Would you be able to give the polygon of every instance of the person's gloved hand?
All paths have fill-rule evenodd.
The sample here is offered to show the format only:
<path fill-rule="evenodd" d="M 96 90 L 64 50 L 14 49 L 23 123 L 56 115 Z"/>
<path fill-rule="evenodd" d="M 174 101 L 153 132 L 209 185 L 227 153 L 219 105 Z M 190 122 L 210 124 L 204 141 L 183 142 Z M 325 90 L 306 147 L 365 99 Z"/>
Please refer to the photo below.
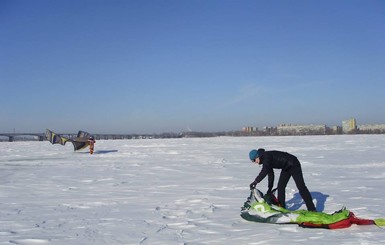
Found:
<path fill-rule="evenodd" d="M 250 184 L 250 190 L 255 189 L 257 183 L 253 182 Z"/>

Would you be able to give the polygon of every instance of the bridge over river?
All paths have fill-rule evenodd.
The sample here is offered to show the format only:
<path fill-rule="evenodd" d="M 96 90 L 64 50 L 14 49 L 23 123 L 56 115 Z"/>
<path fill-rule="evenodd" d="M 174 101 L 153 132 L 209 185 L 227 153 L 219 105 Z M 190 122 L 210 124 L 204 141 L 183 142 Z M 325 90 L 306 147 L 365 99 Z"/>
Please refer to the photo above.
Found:
<path fill-rule="evenodd" d="M 34 138 L 38 140 L 39 141 L 43 141 L 45 138 L 45 133 L 0 133 L 0 138 L 8 138 L 8 141 L 11 142 L 15 141 L 16 137 L 18 139 L 32 139 Z"/>
<path fill-rule="evenodd" d="M 161 134 L 93 134 L 96 140 L 107 140 L 130 139 L 146 139 L 167 138 L 180 138 L 186 135 L 179 133 L 163 133 Z M 42 141 L 46 140 L 45 133 L 0 133 L 0 141 L 5 141 L 12 142 L 16 141 L 33 140 Z M 62 136 L 72 139 L 76 137 L 78 133 L 58 133 Z"/>

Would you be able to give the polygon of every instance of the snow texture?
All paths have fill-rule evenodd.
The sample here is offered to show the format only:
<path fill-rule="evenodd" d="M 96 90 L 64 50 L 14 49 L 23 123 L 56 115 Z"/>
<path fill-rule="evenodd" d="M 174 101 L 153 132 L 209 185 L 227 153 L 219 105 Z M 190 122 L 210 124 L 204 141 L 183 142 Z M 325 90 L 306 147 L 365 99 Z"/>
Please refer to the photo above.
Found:
<path fill-rule="evenodd" d="M 296 155 L 302 163 L 305 181 L 314 199 L 318 211 L 331 213 L 345 206 L 361 218 L 385 218 L 384 200 L 385 172 L 385 135 L 344 135 L 336 136 L 258 137 L 231 137 L 96 141 L 94 156 L 85 151 L 73 152 L 72 145 L 52 145 L 48 142 L 0 142 L 0 244 L 34 245 L 103 244 L 113 245 L 128 244 L 286 244 L 385 244 L 385 231 L 375 226 L 354 226 L 341 230 L 307 229 L 294 225 L 261 224 L 245 221 L 240 216 L 240 210 L 249 193 L 249 186 L 261 168 L 247 160 L 250 149 L 263 147 L 267 150 L 282 150 Z M 288 209 L 293 210 L 306 208 L 291 178 L 286 191 Z M 267 177 L 256 188 L 267 191 Z M 277 170 L 275 184 L 279 175 Z"/>

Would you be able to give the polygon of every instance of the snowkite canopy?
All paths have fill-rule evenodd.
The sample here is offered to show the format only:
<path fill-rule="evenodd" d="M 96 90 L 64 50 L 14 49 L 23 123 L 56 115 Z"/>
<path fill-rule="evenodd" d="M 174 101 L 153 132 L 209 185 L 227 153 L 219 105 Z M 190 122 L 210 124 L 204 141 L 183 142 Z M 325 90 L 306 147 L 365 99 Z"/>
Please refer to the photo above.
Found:
<path fill-rule="evenodd" d="M 241 210 L 241 217 L 249 221 L 264 223 L 281 224 L 296 224 L 306 228 L 316 228 L 337 229 L 350 227 L 352 224 L 363 225 L 370 225 L 385 226 L 385 219 L 376 219 L 374 220 L 357 218 L 354 213 L 344 208 L 332 214 L 329 214 L 321 212 L 313 212 L 304 210 L 294 211 L 290 211 L 267 202 L 267 195 L 263 196 L 263 193 L 258 190 L 252 189 L 250 195 Z"/>
<path fill-rule="evenodd" d="M 88 139 L 92 135 L 87 132 L 83 131 L 79 131 L 76 138 L 72 139 L 70 139 L 55 133 L 47 128 L 45 138 L 53 144 L 59 144 L 64 145 L 68 142 L 72 143 L 74 147 L 74 151 L 80 150 L 83 149 L 89 145 Z"/>

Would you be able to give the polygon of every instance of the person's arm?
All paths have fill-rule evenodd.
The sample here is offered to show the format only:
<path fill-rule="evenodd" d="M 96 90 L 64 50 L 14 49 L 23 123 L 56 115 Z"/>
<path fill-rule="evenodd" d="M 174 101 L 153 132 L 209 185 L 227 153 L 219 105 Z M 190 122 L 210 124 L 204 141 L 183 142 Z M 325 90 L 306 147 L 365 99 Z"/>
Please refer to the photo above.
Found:
<path fill-rule="evenodd" d="M 268 154 L 264 154 L 263 165 L 263 167 L 260 173 L 255 180 L 257 184 L 258 183 L 261 182 L 266 176 L 267 174 L 268 176 L 268 192 L 272 192 L 270 191 L 273 189 L 274 181 L 274 173 L 272 165 L 273 160 L 273 156 L 272 155 L 267 153 Z"/>

